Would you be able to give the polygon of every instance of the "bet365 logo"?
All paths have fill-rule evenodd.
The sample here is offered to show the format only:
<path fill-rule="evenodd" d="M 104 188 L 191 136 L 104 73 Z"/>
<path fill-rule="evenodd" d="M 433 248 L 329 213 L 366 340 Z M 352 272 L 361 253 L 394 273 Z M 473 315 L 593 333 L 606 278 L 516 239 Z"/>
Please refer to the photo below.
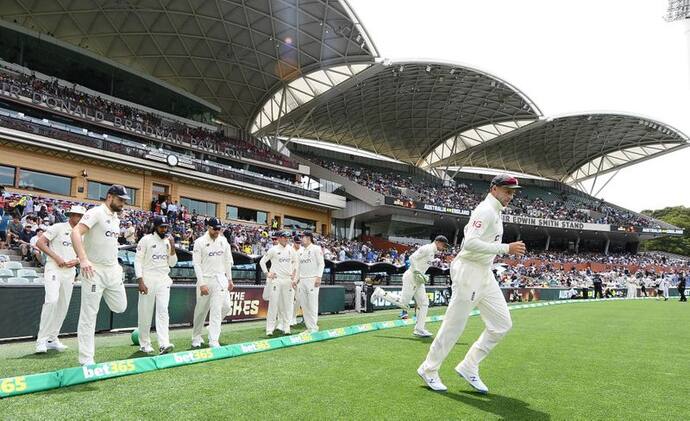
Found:
<path fill-rule="evenodd" d="M 90 378 L 107 377 L 113 375 L 134 372 L 135 368 L 134 360 L 130 359 L 130 360 L 119 361 L 107 363 L 99 364 L 92 368 L 85 366 L 82 367 L 84 378 L 88 379 Z"/>
<path fill-rule="evenodd" d="M 13 394 L 22 392 L 27 389 L 27 385 L 26 380 L 24 376 L 18 376 L 20 377 L 5 378 L 0 381 L 0 396 L 9 396 Z"/>
<path fill-rule="evenodd" d="M 181 352 L 173 354 L 176 363 L 188 363 L 210 359 L 213 355 L 212 349 L 204 349 L 200 350 L 186 352 Z"/>

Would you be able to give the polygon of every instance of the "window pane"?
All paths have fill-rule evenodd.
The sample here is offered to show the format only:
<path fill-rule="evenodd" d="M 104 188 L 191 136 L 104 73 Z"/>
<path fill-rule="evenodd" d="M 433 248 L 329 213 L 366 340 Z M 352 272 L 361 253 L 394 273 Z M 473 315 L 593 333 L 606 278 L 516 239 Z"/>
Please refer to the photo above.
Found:
<path fill-rule="evenodd" d="M 286 215 L 284 218 L 283 225 L 286 228 L 315 231 L 315 221 L 306 219 L 289 216 Z"/>
<path fill-rule="evenodd" d="M 14 186 L 15 168 L 12 167 L 0 166 L 0 185 L 10 186 Z"/>
<path fill-rule="evenodd" d="M 197 214 L 210 217 L 216 217 L 216 204 L 211 202 L 207 202 L 183 197 L 180 200 L 180 204 L 188 209 L 191 214 L 195 210 Z"/>
<path fill-rule="evenodd" d="M 107 196 L 107 192 L 111 185 L 112 184 L 106 184 L 94 181 L 89 181 L 87 188 L 87 198 L 94 200 L 105 200 Z M 125 187 L 126 190 L 131 199 L 128 202 L 128 204 L 132 205 L 136 203 L 136 194 L 137 190 L 129 187 Z"/>
<path fill-rule="evenodd" d="M 19 187 L 58 194 L 68 196 L 71 194 L 71 178 L 49 174 L 26 170 L 21 170 L 20 172 Z"/>
<path fill-rule="evenodd" d="M 237 219 L 238 215 L 238 208 L 233 206 L 227 206 L 226 209 L 226 219 Z"/>
<path fill-rule="evenodd" d="M 257 213 L 257 221 L 255 221 L 259 224 L 267 224 L 267 212 L 259 211 Z"/>

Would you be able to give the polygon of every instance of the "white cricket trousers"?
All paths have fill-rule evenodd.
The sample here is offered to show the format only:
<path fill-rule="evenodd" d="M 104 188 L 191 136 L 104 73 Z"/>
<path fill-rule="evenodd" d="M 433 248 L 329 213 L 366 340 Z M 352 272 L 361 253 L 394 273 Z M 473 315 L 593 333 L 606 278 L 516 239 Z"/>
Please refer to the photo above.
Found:
<path fill-rule="evenodd" d="M 94 341 L 96 320 L 101 300 L 103 298 L 111 311 L 115 313 L 123 313 L 127 306 L 127 299 L 122 277 L 123 271 L 119 264 L 109 266 L 93 264 L 94 275 L 90 278 L 81 277 L 81 303 L 78 327 L 79 362 L 83 364 L 93 359 L 95 354 L 95 348 Z"/>
<path fill-rule="evenodd" d="M 301 278 L 297 288 L 297 301 L 301 303 L 304 321 L 306 328 L 310 331 L 318 331 L 317 321 L 318 317 L 319 292 L 320 288 L 315 286 L 315 278 Z"/>
<path fill-rule="evenodd" d="M 398 298 L 387 291 L 382 298 L 392 304 L 406 310 L 409 308 L 410 300 L 414 297 L 417 308 L 417 312 L 415 329 L 420 330 L 424 330 L 429 306 L 429 300 L 426 292 L 424 283 L 418 284 L 415 280 L 414 273 L 410 270 L 406 270 L 402 277 L 402 292 Z"/>
<path fill-rule="evenodd" d="M 230 312 L 231 308 L 230 295 L 227 286 L 227 279 L 222 286 L 215 277 L 209 280 L 208 286 L 209 294 L 204 296 L 200 295 L 200 286 L 196 286 L 196 304 L 194 314 L 193 324 L 192 341 L 200 341 L 202 337 L 202 332 L 207 315 L 209 316 L 208 335 L 209 342 L 214 341 L 218 341 L 221 333 L 221 324 L 226 315 Z"/>
<path fill-rule="evenodd" d="M 144 283 L 148 289 L 148 294 L 139 294 L 138 305 L 138 325 L 140 346 L 151 346 L 150 332 L 154 308 L 155 306 L 155 324 L 157 340 L 160 348 L 170 345 L 169 338 L 169 315 L 168 311 L 170 294 L 170 288 L 173 280 L 166 276 L 161 276 L 157 278 L 149 277 L 142 278 Z"/>
<path fill-rule="evenodd" d="M 628 286 L 627 289 L 627 297 L 628 299 L 632 299 L 636 297 L 636 287 L 632 286 Z"/>
<path fill-rule="evenodd" d="M 37 336 L 37 342 L 40 343 L 57 340 L 60 331 L 68 310 L 70 304 L 76 272 L 74 268 L 64 269 L 47 267 L 44 275 L 45 281 L 45 299 L 42 308 L 39 329 Z"/>
<path fill-rule="evenodd" d="M 277 328 L 286 333 L 290 333 L 290 323 L 292 316 L 295 291 L 292 287 L 290 278 L 275 278 L 267 281 L 271 282 L 269 304 L 267 314 L 267 318 L 266 333 L 272 333 Z"/>
<path fill-rule="evenodd" d="M 300 307 L 304 308 L 301 302 L 301 297 L 299 291 L 299 286 L 298 286 L 295 292 L 295 298 L 293 302 L 293 309 L 292 316 L 290 324 L 292 326 L 297 324 L 297 318 L 299 311 Z"/>
<path fill-rule="evenodd" d="M 464 360 L 468 368 L 476 372 L 480 363 L 512 327 L 512 322 L 506 301 L 499 287 L 489 266 L 463 261 L 458 259 L 451 265 L 452 296 L 445 316 L 439 331 L 430 348 L 422 367 L 429 374 L 436 373 L 465 328 L 468 317 L 475 306 L 479 308 L 481 317 L 486 327 L 478 339 L 469 349 Z"/>

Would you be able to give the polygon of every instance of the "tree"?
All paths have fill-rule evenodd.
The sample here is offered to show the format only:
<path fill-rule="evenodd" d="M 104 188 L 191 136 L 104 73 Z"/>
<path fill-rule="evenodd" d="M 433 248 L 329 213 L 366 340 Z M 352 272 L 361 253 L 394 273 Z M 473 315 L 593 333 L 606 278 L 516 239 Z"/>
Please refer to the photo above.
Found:
<path fill-rule="evenodd" d="M 641 243 L 641 250 L 646 251 L 662 251 L 686 256 L 690 256 L 690 209 L 681 205 L 676 207 L 669 207 L 657 210 L 643 210 L 642 214 L 655 218 L 684 229 L 684 234 L 681 236 L 669 236 L 647 240 Z"/>

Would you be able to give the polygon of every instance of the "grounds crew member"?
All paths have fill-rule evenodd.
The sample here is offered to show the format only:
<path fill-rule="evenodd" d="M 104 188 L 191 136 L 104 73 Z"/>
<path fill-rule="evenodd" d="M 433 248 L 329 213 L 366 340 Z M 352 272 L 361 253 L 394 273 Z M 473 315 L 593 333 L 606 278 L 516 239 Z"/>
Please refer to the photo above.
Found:
<path fill-rule="evenodd" d="M 160 355 L 170 352 L 174 347 L 169 340 L 169 318 L 168 309 L 172 280 L 169 275 L 171 269 L 177 262 L 177 256 L 173 239 L 168 235 L 169 223 L 166 216 L 155 216 L 153 220 L 153 232 L 142 237 L 137 246 L 134 264 L 135 275 L 140 293 L 138 303 L 138 324 L 140 351 L 151 354 L 154 350 L 151 346 L 150 332 L 152 318 L 155 306 L 156 321 L 155 325 Z"/>
<path fill-rule="evenodd" d="M 409 258 L 410 263 L 409 267 L 402 276 L 402 291 L 399 298 L 385 291 L 381 288 L 377 287 L 372 295 L 372 299 L 380 298 L 405 310 L 409 310 L 409 306 L 410 300 L 414 297 L 417 308 L 417 315 L 416 324 L 412 334 L 421 337 L 431 337 L 432 333 L 428 331 L 425 327 L 429 304 L 429 300 L 426 293 L 425 284 L 427 281 L 426 272 L 432 264 L 436 254 L 444 250 L 448 244 L 448 240 L 444 235 L 440 235 L 435 238 L 433 242 L 425 245 L 417 249 Z"/>
<path fill-rule="evenodd" d="M 206 317 L 209 315 L 208 337 L 210 347 L 218 347 L 222 321 L 231 309 L 231 305 L 229 292 L 235 287 L 232 278 L 232 271 L 233 261 L 231 247 L 224 236 L 220 235 L 221 223 L 217 218 L 210 218 L 207 223 L 208 231 L 194 242 L 193 257 L 193 265 L 197 280 L 196 295 L 196 304 L 194 313 L 192 339 L 192 348 L 198 348 L 203 344 L 202 331 Z"/>
<path fill-rule="evenodd" d="M 512 327 L 512 322 L 506 301 L 491 271 L 492 263 L 496 255 L 503 254 L 524 255 L 525 245 L 520 241 L 502 245 L 503 230 L 501 212 L 513 198 L 516 189 L 520 188 L 517 178 L 504 174 L 498 174 L 491 182 L 489 195 L 474 210 L 464 230 L 464 237 L 460 251 L 452 263 L 450 271 L 452 282 L 453 294 L 440 329 L 431 346 L 425 361 L 418 368 L 417 372 L 432 390 L 447 391 L 438 375 L 439 368 L 464 330 L 469 314 L 477 306 L 486 328 L 476 342 L 471 346 L 464 359 L 454 370 L 480 393 L 488 393 L 488 389 L 479 376 L 479 364 Z"/>
<path fill-rule="evenodd" d="M 323 254 L 321 247 L 313 243 L 313 233 L 309 231 L 305 231 L 302 235 L 302 242 L 303 246 L 299 253 L 299 276 L 297 288 L 298 301 L 301 305 L 303 312 L 303 317 L 306 328 L 311 332 L 318 331 L 317 319 L 318 315 L 319 293 L 322 277 L 325 266 Z"/>
<path fill-rule="evenodd" d="M 79 262 L 72 246 L 71 233 L 86 211 L 85 207 L 74 205 L 66 214 L 69 218 L 68 222 L 54 224 L 48 228 L 38 240 L 36 245 L 47 257 L 44 274 L 45 282 L 45 298 L 42 310 L 36 346 L 36 353 L 45 353 L 49 349 L 54 349 L 61 352 L 68 348 L 58 340 L 58 336 L 68 310 L 71 299 L 76 273 L 75 267 Z"/>
<path fill-rule="evenodd" d="M 79 361 L 82 365 L 94 364 L 95 347 L 94 342 L 96 320 L 102 296 L 113 313 L 123 313 L 127 306 L 127 299 L 123 282 L 123 270 L 118 261 L 118 240 L 120 229 L 119 213 L 130 198 L 122 185 L 113 185 L 109 189 L 104 203 L 88 210 L 71 233 L 72 244 L 80 263 L 81 291 L 81 306 L 78 327 Z"/>
<path fill-rule="evenodd" d="M 266 281 L 269 286 L 269 302 L 266 329 L 266 334 L 271 337 L 276 327 L 285 334 L 290 334 L 290 323 L 292 315 L 297 273 L 299 258 L 293 247 L 288 244 L 290 232 L 280 232 L 278 236 L 278 243 L 269 249 L 259 262 L 261 269 L 266 276 Z M 267 264 L 270 260 L 272 269 L 268 271 Z"/>

